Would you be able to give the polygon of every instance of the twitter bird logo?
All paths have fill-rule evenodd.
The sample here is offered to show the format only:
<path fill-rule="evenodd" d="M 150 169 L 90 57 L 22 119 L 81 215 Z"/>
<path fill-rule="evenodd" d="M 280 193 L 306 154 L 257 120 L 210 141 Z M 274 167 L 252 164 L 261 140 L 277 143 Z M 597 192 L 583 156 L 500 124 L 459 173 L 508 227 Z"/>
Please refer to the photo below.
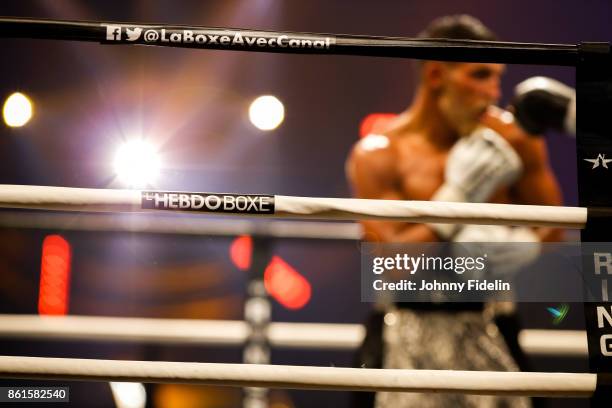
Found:
<path fill-rule="evenodd" d="M 126 28 L 127 41 L 135 41 L 139 39 L 142 32 L 142 28 L 136 28 L 138 27 L 131 29 L 130 28 Z"/>

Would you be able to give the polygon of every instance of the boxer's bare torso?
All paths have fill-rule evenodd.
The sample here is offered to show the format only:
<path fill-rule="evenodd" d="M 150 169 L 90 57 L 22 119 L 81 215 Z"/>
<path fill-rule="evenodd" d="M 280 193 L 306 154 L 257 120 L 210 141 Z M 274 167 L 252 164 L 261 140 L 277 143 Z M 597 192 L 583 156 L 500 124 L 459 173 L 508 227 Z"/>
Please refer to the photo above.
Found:
<path fill-rule="evenodd" d="M 420 131 L 415 127 L 407 113 L 403 113 L 395 118 L 386 120 L 376 125 L 371 134 L 363 138 L 355 145 L 347 163 L 347 172 L 356 196 L 363 198 L 414 200 L 429 200 L 443 183 L 446 161 L 450 150 L 457 139 L 437 139 L 431 135 Z M 538 205 L 561 205 L 560 190 L 549 166 L 544 139 L 529 136 L 523 132 L 513 123 L 506 123 L 502 118 L 503 112 L 493 110 L 483 115 L 482 122 L 497 131 L 511 144 L 522 160 L 524 169 L 519 179 L 511 186 L 498 189 L 489 201 L 495 203 L 533 204 Z M 438 240 L 436 234 L 424 224 L 413 224 L 369 221 L 364 223 L 368 239 L 394 242 L 434 241 Z M 541 228 L 538 232 L 543 240 L 558 240 L 561 236 L 559 231 Z"/>

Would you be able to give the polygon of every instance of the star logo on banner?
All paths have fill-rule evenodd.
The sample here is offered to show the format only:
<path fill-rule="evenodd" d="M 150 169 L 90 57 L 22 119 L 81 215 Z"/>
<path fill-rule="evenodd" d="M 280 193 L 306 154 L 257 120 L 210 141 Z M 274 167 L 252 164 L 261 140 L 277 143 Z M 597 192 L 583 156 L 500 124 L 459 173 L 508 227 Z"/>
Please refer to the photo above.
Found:
<path fill-rule="evenodd" d="M 592 169 L 594 169 L 600 166 L 600 163 L 603 168 L 608 169 L 608 163 L 612 161 L 612 159 L 607 159 L 605 158 L 605 154 L 598 154 L 598 156 L 594 159 L 584 159 L 584 160 L 593 164 Z"/>

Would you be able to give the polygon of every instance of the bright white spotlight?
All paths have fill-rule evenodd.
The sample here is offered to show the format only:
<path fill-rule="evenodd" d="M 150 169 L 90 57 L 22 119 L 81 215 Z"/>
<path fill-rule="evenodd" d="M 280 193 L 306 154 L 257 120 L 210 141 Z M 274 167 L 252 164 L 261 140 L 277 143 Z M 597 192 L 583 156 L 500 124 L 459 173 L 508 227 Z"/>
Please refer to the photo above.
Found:
<path fill-rule="evenodd" d="M 118 408 L 144 408 L 146 404 L 146 391 L 144 387 L 141 383 L 115 382 L 111 382 L 110 385 L 114 401 Z"/>
<path fill-rule="evenodd" d="M 277 128 L 284 121 L 284 107 L 281 101 L 273 95 L 264 95 L 255 99 L 251 104 L 249 110 L 249 117 L 252 124 L 259 129 L 267 131 Z"/>
<path fill-rule="evenodd" d="M 15 92 L 8 97 L 5 102 L 3 108 L 3 118 L 8 127 L 19 127 L 23 126 L 31 119 L 33 112 L 32 104 L 29 98 L 21 92 Z"/>
<path fill-rule="evenodd" d="M 115 155 L 114 166 L 115 172 L 120 181 L 130 188 L 135 188 L 144 187 L 155 182 L 160 170 L 161 162 L 157 152 L 153 145 L 141 139 L 133 139 L 126 142 L 120 146 Z"/>

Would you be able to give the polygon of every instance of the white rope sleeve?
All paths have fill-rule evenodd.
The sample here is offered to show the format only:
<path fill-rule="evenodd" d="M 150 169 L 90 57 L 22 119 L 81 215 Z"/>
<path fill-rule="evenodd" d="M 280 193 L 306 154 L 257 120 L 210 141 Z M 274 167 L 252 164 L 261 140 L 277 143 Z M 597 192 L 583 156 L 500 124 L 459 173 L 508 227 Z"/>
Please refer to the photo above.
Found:
<path fill-rule="evenodd" d="M 379 219 L 415 222 L 506 225 L 547 226 L 571 228 L 581 228 L 586 224 L 587 212 L 585 208 L 502 204 L 419 201 L 356 199 L 298 197 L 276 196 L 276 215 L 291 215 L 312 216 L 316 218 L 341 219 Z"/>
<path fill-rule="evenodd" d="M 0 377 L 9 378 L 50 379 L 89 381 L 107 381 L 191 383 L 215 385 L 302 389 L 377 391 L 456 393 L 494 395 L 510 395 L 576 397 L 588 397 L 595 391 L 597 378 L 596 374 L 571 373 L 501 372 L 433 370 L 368 369 L 327 367 L 239 364 L 160 362 L 28 357 L 0 356 Z"/>
<path fill-rule="evenodd" d="M 135 211 L 152 210 L 197 212 L 221 215 L 238 215 L 345 220 L 378 219 L 411 222 L 541 226 L 568 228 L 582 228 L 587 223 L 587 208 L 477 203 L 463 203 L 335 198 L 325 198 L 231 194 L 143 191 L 12 185 L 0 185 L 0 207 L 79 211 Z"/>
<path fill-rule="evenodd" d="M 14 338 L 44 340 L 69 340 L 125 342 L 151 342 L 157 344 L 181 344 L 227 346 L 236 346 L 244 344 L 249 334 L 249 328 L 246 322 L 237 320 L 209 320 L 84 316 L 58 316 L 16 315 L 2 314 L 0 318 L 0 338 Z M 360 324 L 271 322 L 267 331 L 267 337 L 272 347 L 287 348 L 353 350 L 361 344 L 365 335 L 365 328 Z M 530 329 L 519 332 L 519 344 L 525 353 L 535 355 L 550 355 L 574 357 L 587 357 L 587 340 L 585 331 L 571 330 L 538 330 Z"/>
<path fill-rule="evenodd" d="M 271 220 L 262 220 L 238 218 L 231 219 L 194 216 L 174 213 L 168 216 L 162 216 L 157 213 L 128 214 L 108 213 L 60 213 L 50 212 L 36 213 L 4 210 L 0 214 L 0 227 L 40 229 L 56 229 L 80 231 L 109 232 L 125 232 L 214 236 L 222 236 L 255 235 L 273 238 L 283 238 L 341 240 L 359 240 L 363 234 L 361 225 L 355 222 L 303 221 L 293 221 L 277 219 Z"/>
<path fill-rule="evenodd" d="M 138 210 L 141 205 L 141 191 L 132 190 L 98 189 L 40 186 L 14 185 L 0 185 L 0 206 L 7 208 L 17 208 L 74 211 L 107 211 L 111 212 L 132 211 Z"/>
<path fill-rule="evenodd" d="M 576 330 L 555 330 L 533 329 L 526 329 L 519 332 L 518 339 L 522 349 L 525 353 L 533 355 L 550 356 L 558 356 L 579 357 L 588 358 L 588 350 L 587 335 L 586 331 Z"/>

